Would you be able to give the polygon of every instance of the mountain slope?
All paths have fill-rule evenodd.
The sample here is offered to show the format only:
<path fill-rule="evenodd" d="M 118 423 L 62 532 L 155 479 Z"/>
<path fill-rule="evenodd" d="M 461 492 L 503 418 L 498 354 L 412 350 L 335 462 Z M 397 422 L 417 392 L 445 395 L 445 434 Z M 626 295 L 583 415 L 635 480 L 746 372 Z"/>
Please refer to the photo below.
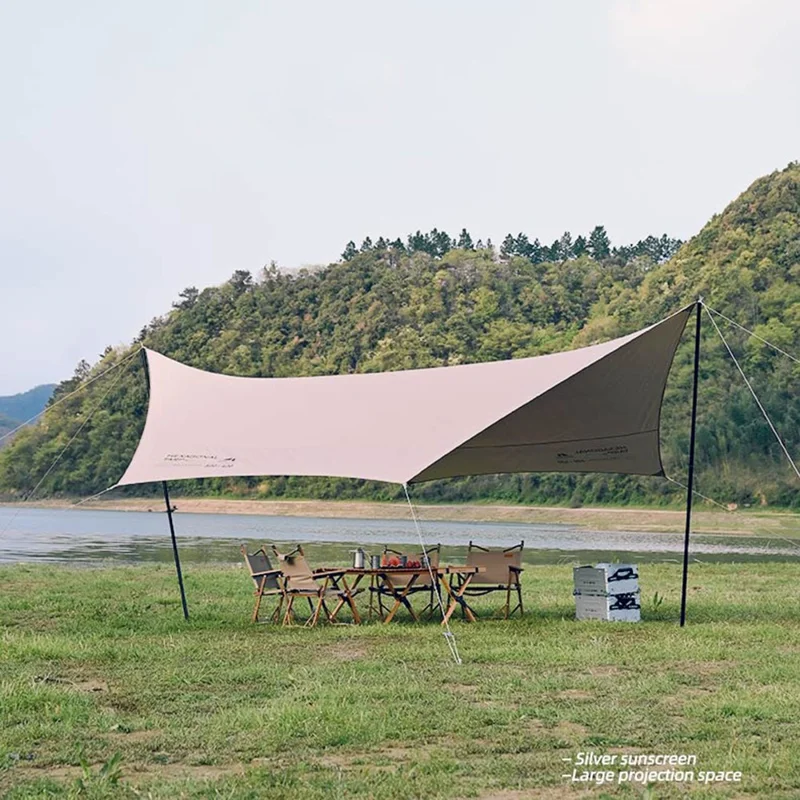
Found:
<path fill-rule="evenodd" d="M 563 247 L 564 260 L 543 261 L 524 247 L 506 247 L 500 257 L 491 247 L 419 249 L 382 239 L 357 251 L 349 246 L 345 260 L 322 269 L 284 273 L 271 266 L 256 279 L 239 271 L 224 285 L 203 290 L 187 289 L 171 313 L 145 327 L 137 341 L 199 368 L 240 375 L 303 375 L 407 368 L 534 355 L 606 339 L 648 325 L 701 295 L 714 307 L 791 352 L 800 352 L 797 333 L 800 320 L 800 166 L 796 164 L 757 181 L 664 264 L 643 251 L 604 251 L 598 258 Z M 111 392 L 42 487 L 45 493 L 88 494 L 110 486 L 121 474 L 137 442 L 146 409 L 146 388 L 139 357 L 48 413 L 42 424 L 22 432 L 0 456 L 0 492 L 11 494 L 28 490 L 113 383 Z M 797 484 L 709 324 L 705 323 L 698 437 L 699 490 L 725 501 L 798 505 Z M 681 490 L 660 479 L 559 474 L 475 478 L 433 483 L 415 489 L 416 495 L 438 500 L 486 497 L 539 502 L 660 502 L 680 499 Z M 792 450 L 800 437 L 797 365 L 728 327 L 726 333 Z M 395 497 L 397 488 L 340 479 L 255 478 L 184 483 L 184 492 L 231 492 L 263 496 L 288 495 Z M 692 350 L 687 338 L 678 353 L 665 400 L 662 431 L 666 470 L 680 481 L 685 477 Z M 110 350 L 102 361 L 56 388 L 59 398 L 126 355 Z"/>
<path fill-rule="evenodd" d="M 0 414 L 0 436 L 17 427 L 19 422 L 3 414 Z M 0 442 L 0 446 L 1 448 L 4 442 Z"/>
<path fill-rule="evenodd" d="M 0 397 L 0 415 L 20 422 L 25 421 L 35 416 L 45 408 L 56 387 L 56 384 L 44 384 L 24 392 L 13 395 Z"/>
<path fill-rule="evenodd" d="M 0 437 L 19 427 L 24 422 L 34 417 L 44 409 L 57 385 L 47 384 L 38 386 L 26 392 L 8 396 L 0 397 Z M 10 438 L 0 439 L 0 449 L 10 444 Z"/>
<path fill-rule="evenodd" d="M 657 317 L 701 295 L 708 305 L 793 355 L 800 354 L 800 165 L 795 164 L 756 181 L 721 214 L 716 216 L 667 263 L 655 267 L 635 291 L 624 290 L 607 308 L 595 309 L 586 329 L 599 325 L 606 331 L 630 315 L 640 321 Z M 708 314 L 704 314 L 699 408 L 698 451 L 701 484 L 719 499 L 799 505 L 798 482 L 714 329 Z M 717 322 L 792 454 L 798 454 L 800 435 L 800 366 L 717 317 Z M 667 463 L 683 463 L 688 440 L 687 410 L 690 370 L 688 348 L 684 347 L 674 370 L 666 403 L 663 427 Z"/>

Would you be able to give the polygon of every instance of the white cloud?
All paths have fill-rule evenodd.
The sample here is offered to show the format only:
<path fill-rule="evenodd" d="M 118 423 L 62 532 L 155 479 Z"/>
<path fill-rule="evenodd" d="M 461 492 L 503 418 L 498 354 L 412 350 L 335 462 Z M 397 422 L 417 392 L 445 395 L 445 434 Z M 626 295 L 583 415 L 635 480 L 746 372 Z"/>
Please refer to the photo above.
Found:
<path fill-rule="evenodd" d="M 612 42 L 631 67 L 647 74 L 690 87 L 699 92 L 736 94 L 756 85 L 776 61 L 790 54 L 796 59 L 798 30 L 800 26 L 800 4 L 792 0 L 614 0 L 610 15 Z"/>

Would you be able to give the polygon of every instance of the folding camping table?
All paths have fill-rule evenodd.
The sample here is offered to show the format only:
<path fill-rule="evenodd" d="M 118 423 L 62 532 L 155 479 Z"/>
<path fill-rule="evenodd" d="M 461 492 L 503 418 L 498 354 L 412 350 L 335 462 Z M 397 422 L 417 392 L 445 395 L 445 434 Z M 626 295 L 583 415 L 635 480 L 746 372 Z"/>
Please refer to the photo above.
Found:
<path fill-rule="evenodd" d="M 486 568 L 471 566 L 440 566 L 431 570 L 427 567 L 410 568 L 406 567 L 383 567 L 376 569 L 367 568 L 361 569 L 351 568 L 346 570 L 346 574 L 355 578 L 348 588 L 351 595 L 355 594 L 359 584 L 365 577 L 370 577 L 371 588 L 385 591 L 395 600 L 394 604 L 383 620 L 386 625 L 392 621 L 401 607 L 405 606 L 414 621 L 420 620 L 407 597 L 415 584 L 432 572 L 437 583 L 443 587 L 449 600 L 442 624 L 446 624 L 455 610 L 460 605 L 467 620 L 474 622 L 477 618 L 465 599 L 464 593 L 474 577 Z M 395 585 L 392 579 L 400 575 L 408 581 L 403 585 Z M 333 616 L 338 612 L 339 607 L 346 601 L 342 598 L 334 609 Z M 372 610 L 372 599 L 369 604 Z"/>

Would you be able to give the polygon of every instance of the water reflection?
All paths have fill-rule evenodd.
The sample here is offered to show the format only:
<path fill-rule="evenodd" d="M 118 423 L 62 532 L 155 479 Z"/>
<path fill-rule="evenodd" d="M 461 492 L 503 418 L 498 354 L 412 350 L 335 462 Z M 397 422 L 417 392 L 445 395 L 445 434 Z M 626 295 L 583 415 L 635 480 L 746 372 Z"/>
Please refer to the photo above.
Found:
<path fill-rule="evenodd" d="M 116 563 L 169 562 L 172 558 L 166 516 L 162 513 L 100 511 L 77 509 L 60 510 L 4 507 L 0 509 L 0 562 L 38 561 L 80 563 L 112 562 Z M 175 519 L 182 559 L 188 562 L 238 562 L 240 543 L 313 543 L 313 560 L 316 565 L 348 563 L 353 545 L 360 544 L 369 552 L 378 552 L 386 544 L 413 547 L 419 543 L 411 521 L 198 514 L 177 512 Z M 641 562 L 679 561 L 682 551 L 682 536 L 678 534 L 586 530 L 566 524 L 424 522 L 426 541 L 444 545 L 448 561 L 461 558 L 470 539 L 485 546 L 509 546 L 525 540 L 525 560 L 529 563 L 584 563 L 610 557 Z M 692 537 L 692 558 L 703 561 L 774 561 L 800 558 L 800 546 L 761 537 L 697 536 Z"/>

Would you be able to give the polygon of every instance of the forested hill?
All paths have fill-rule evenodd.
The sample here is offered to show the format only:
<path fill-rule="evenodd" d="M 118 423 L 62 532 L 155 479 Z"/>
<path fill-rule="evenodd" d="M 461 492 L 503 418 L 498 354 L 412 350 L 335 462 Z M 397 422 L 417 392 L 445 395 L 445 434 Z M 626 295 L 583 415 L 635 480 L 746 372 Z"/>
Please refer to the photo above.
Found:
<path fill-rule="evenodd" d="M 0 436 L 1 436 L 11 431 L 17 427 L 19 423 L 15 420 L 0 412 Z M 0 447 L 3 447 L 4 442 L 0 440 Z"/>
<path fill-rule="evenodd" d="M 546 247 L 530 234 L 508 235 L 498 249 L 463 232 L 455 239 L 438 230 L 400 240 L 382 236 L 347 245 L 341 259 L 325 268 L 285 272 L 271 266 L 255 277 L 241 270 L 221 287 L 185 290 L 170 312 L 146 326 L 136 340 L 181 361 L 205 369 L 246 376 L 313 375 L 410 368 L 537 355 L 605 340 L 650 324 L 702 295 L 710 305 L 792 353 L 800 353 L 800 165 L 795 164 L 759 180 L 674 254 L 677 242 L 665 236 L 649 237 L 634 245 L 614 247 L 602 227 L 574 239 L 569 233 Z M 146 410 L 146 386 L 141 361 L 138 356 L 46 413 L 42 424 L 20 433 L 0 455 L 0 493 L 15 496 L 29 492 L 81 425 L 86 424 L 42 486 L 39 494 L 89 495 L 117 481 L 136 445 Z M 698 489 L 723 501 L 799 505 L 798 484 L 710 325 L 704 327 L 698 438 Z M 681 490 L 663 479 L 556 474 L 485 477 L 437 482 L 414 488 L 418 497 L 453 500 L 479 498 L 551 503 L 667 502 L 681 498 Z M 800 373 L 796 364 L 728 326 L 724 330 L 792 453 L 800 438 Z M 396 497 L 397 487 L 347 480 L 282 478 L 253 478 L 184 483 L 184 492 L 237 493 L 255 496 Z M 661 423 L 667 473 L 684 482 L 688 439 L 691 346 L 687 335 L 672 371 Z M 109 350 L 96 365 L 79 364 L 75 377 L 57 387 L 54 398 L 61 398 L 129 353 Z"/>
<path fill-rule="evenodd" d="M 25 392 L 13 395 L 0 397 L 0 437 L 17 428 L 23 423 L 39 414 L 46 406 L 55 388 L 55 384 L 48 384 L 35 387 Z M 9 441 L 7 438 L 0 440 L 0 449 Z"/>
<path fill-rule="evenodd" d="M 21 393 L 0 397 L 0 413 L 9 418 L 20 421 L 25 421 L 33 417 L 44 409 L 56 388 L 55 384 L 43 384 Z"/>

